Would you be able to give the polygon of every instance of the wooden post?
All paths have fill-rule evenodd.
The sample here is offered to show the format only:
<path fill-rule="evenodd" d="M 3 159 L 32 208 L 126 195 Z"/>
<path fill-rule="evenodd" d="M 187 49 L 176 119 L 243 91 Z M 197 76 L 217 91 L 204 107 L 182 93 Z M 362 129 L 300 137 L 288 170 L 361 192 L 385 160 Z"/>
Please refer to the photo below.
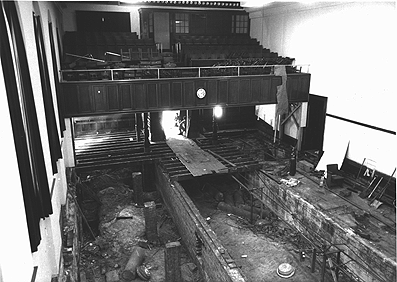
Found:
<path fill-rule="evenodd" d="M 146 111 L 143 115 L 144 131 L 144 150 L 145 152 L 149 152 L 150 150 L 149 133 L 148 124 L 148 114 Z"/>
<path fill-rule="evenodd" d="M 285 119 L 285 114 L 281 114 L 283 115 L 279 115 L 279 122 L 278 120 L 279 128 L 279 140 L 281 141 L 283 140 L 284 132 L 284 127 L 285 129 L 284 123 L 281 122 Z"/>
<path fill-rule="evenodd" d="M 181 244 L 178 242 L 170 242 L 165 245 L 165 281 L 182 282 L 182 278 L 180 264 L 180 254 Z"/>
<path fill-rule="evenodd" d="M 274 138 L 273 143 L 276 143 L 277 130 L 278 126 L 278 116 L 276 113 L 275 118 L 274 133 Z"/>
<path fill-rule="evenodd" d="M 142 128 L 141 127 L 141 122 L 142 118 L 141 118 L 140 114 L 136 113 L 135 116 L 135 125 L 136 137 L 138 142 L 141 141 L 140 134 Z"/>
<path fill-rule="evenodd" d="M 213 129 L 212 140 L 212 144 L 218 144 L 218 138 L 217 133 L 218 127 L 215 115 L 213 113 Z"/>
<path fill-rule="evenodd" d="M 139 205 L 139 206 L 143 206 L 143 190 L 142 173 L 140 172 L 133 172 L 132 175 L 132 188 L 134 192 L 134 199 L 135 203 Z"/>
<path fill-rule="evenodd" d="M 144 205 L 144 209 L 145 227 L 146 237 L 149 242 L 156 242 L 158 241 L 157 222 L 156 205 L 154 201 L 150 201 L 152 202 L 145 202 Z"/>
<path fill-rule="evenodd" d="M 322 247 L 323 258 L 321 272 L 321 282 L 324 282 L 325 281 L 326 265 L 327 258 L 326 253 L 326 247 L 324 244 Z"/>

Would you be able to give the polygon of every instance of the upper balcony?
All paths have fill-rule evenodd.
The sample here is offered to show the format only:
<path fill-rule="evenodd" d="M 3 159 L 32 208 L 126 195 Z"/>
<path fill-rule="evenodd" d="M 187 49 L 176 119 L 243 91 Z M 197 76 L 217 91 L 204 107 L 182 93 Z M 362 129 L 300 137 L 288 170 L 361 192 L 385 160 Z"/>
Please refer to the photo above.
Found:
<path fill-rule="evenodd" d="M 149 65 L 148 67 L 132 68 L 65 70 L 61 71 L 61 92 L 65 116 L 69 117 L 108 114 L 187 109 L 208 108 L 218 105 L 226 107 L 268 104 L 277 104 L 277 88 L 282 82 L 282 77 L 274 75 L 274 68 L 285 67 L 287 74 L 287 90 L 289 102 L 308 102 L 310 83 L 310 76 L 307 65 L 250 65 L 202 67 L 154 68 Z M 205 96 L 200 99 L 197 95 L 197 89 L 205 89 Z"/>

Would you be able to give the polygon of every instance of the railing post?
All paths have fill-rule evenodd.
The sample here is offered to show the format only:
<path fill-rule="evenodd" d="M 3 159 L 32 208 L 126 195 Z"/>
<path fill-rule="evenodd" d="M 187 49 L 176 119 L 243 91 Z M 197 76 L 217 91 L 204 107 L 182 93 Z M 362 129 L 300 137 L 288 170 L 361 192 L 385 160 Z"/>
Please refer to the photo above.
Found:
<path fill-rule="evenodd" d="M 201 68 L 199 66 L 198 71 L 198 77 L 201 77 Z"/>
<path fill-rule="evenodd" d="M 160 79 L 160 69 L 158 67 L 157 71 L 158 75 L 158 79 Z"/>
<path fill-rule="evenodd" d="M 237 76 L 240 76 L 240 66 L 237 67 L 238 69 L 237 68 L 238 72 Z"/>

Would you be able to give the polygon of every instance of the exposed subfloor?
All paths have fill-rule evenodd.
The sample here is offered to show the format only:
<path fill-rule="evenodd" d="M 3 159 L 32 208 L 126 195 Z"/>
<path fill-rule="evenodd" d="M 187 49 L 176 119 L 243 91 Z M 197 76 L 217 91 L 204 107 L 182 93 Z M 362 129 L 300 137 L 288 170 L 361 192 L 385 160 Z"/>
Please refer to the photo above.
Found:
<path fill-rule="evenodd" d="M 124 279 L 123 272 L 135 246 L 139 246 L 145 249 L 145 257 L 143 264 L 150 272 L 150 281 L 157 282 L 165 282 L 164 255 L 164 247 L 166 242 L 174 242 L 181 239 L 171 218 L 163 207 L 157 192 L 145 193 L 145 200 L 149 201 L 154 200 L 158 204 L 156 209 L 158 221 L 159 241 L 155 243 L 150 243 L 146 240 L 145 231 L 145 222 L 143 208 L 134 204 L 133 197 L 133 192 L 130 188 L 131 170 L 127 169 L 112 170 L 108 169 L 95 171 L 85 176 L 83 184 L 85 191 L 90 191 L 85 196 L 86 201 L 81 205 L 84 213 L 91 226 L 91 230 L 84 224 L 84 238 L 82 245 L 80 268 L 80 274 L 81 282 L 144 281 L 137 277 L 132 280 Z M 196 266 L 192 262 L 184 248 L 181 250 L 181 270 L 184 281 L 199 282 L 201 278 Z M 95 199 L 99 201 L 100 205 L 94 204 Z"/>
<path fill-rule="evenodd" d="M 242 271 L 248 281 L 287 281 L 276 274 L 276 269 L 280 264 L 286 262 L 296 267 L 296 272 L 288 281 L 321 281 L 320 267 L 316 266 L 316 271 L 312 273 L 310 267 L 310 255 L 303 262 L 297 250 L 305 247 L 298 233 L 293 229 L 267 210 L 265 218 L 252 225 L 249 220 L 218 209 L 220 199 L 217 195 L 190 181 L 182 182 L 183 186 L 209 224 Z M 226 136 L 219 139 L 220 144 L 231 144 L 238 147 L 243 152 L 262 163 L 265 170 L 276 180 L 294 178 L 302 183 L 295 187 L 285 189 L 290 190 L 312 203 L 343 225 L 357 227 L 354 232 L 371 238 L 369 243 L 395 261 L 395 208 L 382 204 L 377 210 L 369 206 L 367 200 L 360 198 L 355 192 L 345 198 L 339 193 L 346 190 L 347 184 L 331 190 L 319 188 L 317 175 L 300 171 L 293 177 L 289 176 L 285 166 L 288 162 L 286 158 L 271 162 L 279 156 L 263 139 L 263 135 L 249 133 L 236 136 Z M 127 168 L 112 174 L 109 170 L 97 171 L 95 175 L 90 176 L 92 180 L 87 182 L 102 199 L 103 203 L 101 211 L 101 236 L 93 242 L 93 238 L 88 238 L 84 247 L 82 265 L 88 281 L 108 281 L 92 277 L 97 276 L 104 278 L 108 272 L 121 273 L 130 254 L 131 247 L 135 244 L 144 244 L 144 223 L 142 209 L 133 205 L 133 192 L 129 189 L 131 173 Z M 150 199 L 157 198 L 161 242 L 159 246 L 151 246 L 151 250 L 147 250 L 147 263 L 152 273 L 152 281 L 164 281 L 164 243 L 168 240 L 172 241 L 179 239 L 176 229 L 163 207 L 155 192 Z M 198 272 L 184 251 L 182 256 L 185 272 L 192 280 L 186 281 L 201 281 Z M 117 219 L 117 213 L 124 209 L 133 214 L 133 219 Z M 340 275 L 339 282 L 350 281 L 346 276 Z M 326 281 L 334 281 L 328 271 Z M 245 194 L 245 200 L 250 204 L 249 196 Z M 226 187 L 216 187 L 220 191 Z"/>
<path fill-rule="evenodd" d="M 300 238 L 298 233 L 293 231 L 290 227 L 285 224 L 266 208 L 263 211 L 264 218 L 251 224 L 249 216 L 245 217 L 222 210 L 218 209 L 224 202 L 218 202 L 206 188 L 197 190 L 198 184 L 191 181 L 182 183 L 185 189 L 204 218 L 206 218 L 212 230 L 216 233 L 218 238 L 234 260 L 236 264 L 241 270 L 247 281 L 296 281 L 319 281 L 318 277 L 319 267 L 313 275 L 309 268 L 310 264 L 310 260 L 300 261 L 300 255 L 295 251 L 299 249 Z M 224 184 L 228 182 L 226 177 L 223 181 L 221 178 L 216 181 L 212 182 L 212 188 L 215 188 L 223 194 L 226 198 L 231 197 L 236 192 L 235 188 Z M 295 268 L 295 274 L 287 280 L 277 275 L 276 269 L 283 263 L 288 263 Z M 239 196 L 240 200 L 247 197 L 243 197 Z M 248 201 L 243 201 L 248 204 Z"/>

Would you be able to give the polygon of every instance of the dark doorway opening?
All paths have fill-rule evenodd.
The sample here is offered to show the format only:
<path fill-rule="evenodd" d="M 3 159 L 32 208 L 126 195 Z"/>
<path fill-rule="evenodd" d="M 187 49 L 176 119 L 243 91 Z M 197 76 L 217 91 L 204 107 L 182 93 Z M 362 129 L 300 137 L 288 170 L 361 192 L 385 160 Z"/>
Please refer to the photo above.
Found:
<path fill-rule="evenodd" d="M 317 150 L 322 151 L 323 145 L 324 136 L 325 122 L 327 103 L 327 97 L 309 94 L 308 109 L 308 117 L 307 126 L 304 132 L 302 146 L 302 150 Z"/>

